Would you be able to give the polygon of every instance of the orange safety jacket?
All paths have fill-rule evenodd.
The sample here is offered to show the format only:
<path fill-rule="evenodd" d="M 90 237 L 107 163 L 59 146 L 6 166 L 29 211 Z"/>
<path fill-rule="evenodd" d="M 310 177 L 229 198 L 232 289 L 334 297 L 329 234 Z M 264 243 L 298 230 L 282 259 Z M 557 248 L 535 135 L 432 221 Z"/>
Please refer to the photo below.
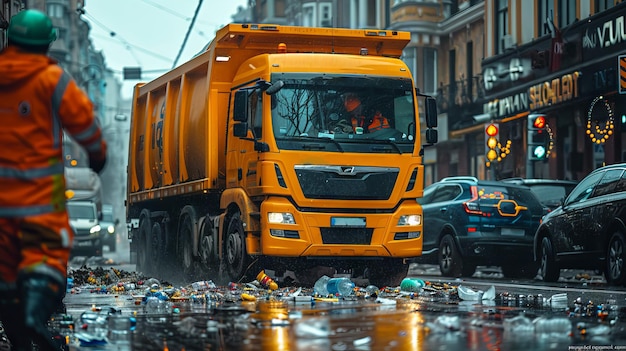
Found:
<path fill-rule="evenodd" d="M 373 132 L 382 129 L 389 128 L 390 126 L 388 121 L 378 110 L 374 116 L 371 120 L 369 125 L 365 129 L 369 132 Z M 352 125 L 354 131 L 358 127 L 364 127 L 366 117 L 361 116 L 359 117 L 352 117 Z"/>
<path fill-rule="evenodd" d="M 94 116 L 92 103 L 71 77 L 52 59 L 44 55 L 24 52 L 13 46 L 9 46 L 0 53 L 0 151 L 0 218 L 16 218 L 65 211 L 65 187 L 63 149 L 63 129 L 70 135 L 92 155 L 100 155 L 104 160 L 106 153 L 106 144 L 103 139 L 101 130 Z"/>

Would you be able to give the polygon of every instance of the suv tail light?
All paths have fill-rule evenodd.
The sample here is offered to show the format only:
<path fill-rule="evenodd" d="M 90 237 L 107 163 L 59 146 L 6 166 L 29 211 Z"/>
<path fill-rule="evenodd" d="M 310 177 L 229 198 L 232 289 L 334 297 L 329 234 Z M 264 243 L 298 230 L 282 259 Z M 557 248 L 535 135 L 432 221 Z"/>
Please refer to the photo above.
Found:
<path fill-rule="evenodd" d="M 478 200 L 478 193 L 477 186 L 470 186 L 471 199 L 470 200 L 463 203 L 463 206 L 466 213 L 470 214 L 474 214 L 481 215 L 482 213 Z"/>

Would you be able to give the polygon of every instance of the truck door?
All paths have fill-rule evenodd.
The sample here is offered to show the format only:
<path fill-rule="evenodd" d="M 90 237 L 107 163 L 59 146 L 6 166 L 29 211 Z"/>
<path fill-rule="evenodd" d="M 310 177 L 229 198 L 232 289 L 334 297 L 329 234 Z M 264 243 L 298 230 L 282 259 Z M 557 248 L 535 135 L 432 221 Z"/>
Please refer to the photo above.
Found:
<path fill-rule="evenodd" d="M 233 137 L 229 138 L 229 151 L 230 155 L 228 158 L 227 178 L 229 187 L 235 186 L 247 188 L 257 186 L 257 169 L 258 153 L 255 149 L 255 141 L 261 139 L 262 133 L 262 93 L 257 89 L 252 90 L 243 90 L 236 92 L 234 97 L 235 103 L 233 115 L 235 122 L 233 129 Z"/>

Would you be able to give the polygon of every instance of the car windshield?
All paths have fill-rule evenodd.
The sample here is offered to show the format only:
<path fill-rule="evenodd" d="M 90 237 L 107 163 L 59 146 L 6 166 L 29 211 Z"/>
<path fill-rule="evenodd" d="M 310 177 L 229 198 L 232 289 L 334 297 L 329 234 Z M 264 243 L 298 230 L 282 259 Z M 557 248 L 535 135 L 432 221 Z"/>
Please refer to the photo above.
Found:
<path fill-rule="evenodd" d="M 93 206 L 73 204 L 69 203 L 67 207 L 69 218 L 79 218 L 83 219 L 96 220 L 96 215 L 95 210 Z"/>
<path fill-rule="evenodd" d="M 386 152 L 404 153 L 413 151 L 416 128 L 415 110 L 412 86 L 410 79 L 378 77 L 359 77 L 335 76 L 319 74 L 281 74 L 273 77 L 273 81 L 280 80 L 285 84 L 280 90 L 271 96 L 273 133 L 279 148 L 296 150 L 349 152 Z M 365 120 L 363 128 L 358 128 L 347 109 L 355 109 L 359 106 Z M 378 128 L 371 127 L 373 122 L 382 117 L 387 120 Z"/>
<path fill-rule="evenodd" d="M 113 214 L 110 212 L 105 212 L 103 211 L 102 217 L 102 221 L 105 222 L 113 222 Z"/>

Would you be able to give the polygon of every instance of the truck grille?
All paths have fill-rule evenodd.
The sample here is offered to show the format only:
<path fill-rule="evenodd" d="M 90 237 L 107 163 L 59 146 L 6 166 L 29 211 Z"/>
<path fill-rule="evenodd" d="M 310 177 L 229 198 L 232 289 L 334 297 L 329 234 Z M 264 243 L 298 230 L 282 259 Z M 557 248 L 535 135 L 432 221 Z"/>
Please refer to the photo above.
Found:
<path fill-rule="evenodd" d="M 346 200 L 350 199 L 373 200 L 384 200 L 389 198 L 396 182 L 399 172 L 399 168 L 379 167 L 326 166 L 299 165 L 294 167 L 301 188 L 306 198 L 315 199 L 331 199 Z"/>
<path fill-rule="evenodd" d="M 365 245 L 370 245 L 373 232 L 373 228 L 320 228 L 322 240 L 323 244 L 342 244 Z"/>

